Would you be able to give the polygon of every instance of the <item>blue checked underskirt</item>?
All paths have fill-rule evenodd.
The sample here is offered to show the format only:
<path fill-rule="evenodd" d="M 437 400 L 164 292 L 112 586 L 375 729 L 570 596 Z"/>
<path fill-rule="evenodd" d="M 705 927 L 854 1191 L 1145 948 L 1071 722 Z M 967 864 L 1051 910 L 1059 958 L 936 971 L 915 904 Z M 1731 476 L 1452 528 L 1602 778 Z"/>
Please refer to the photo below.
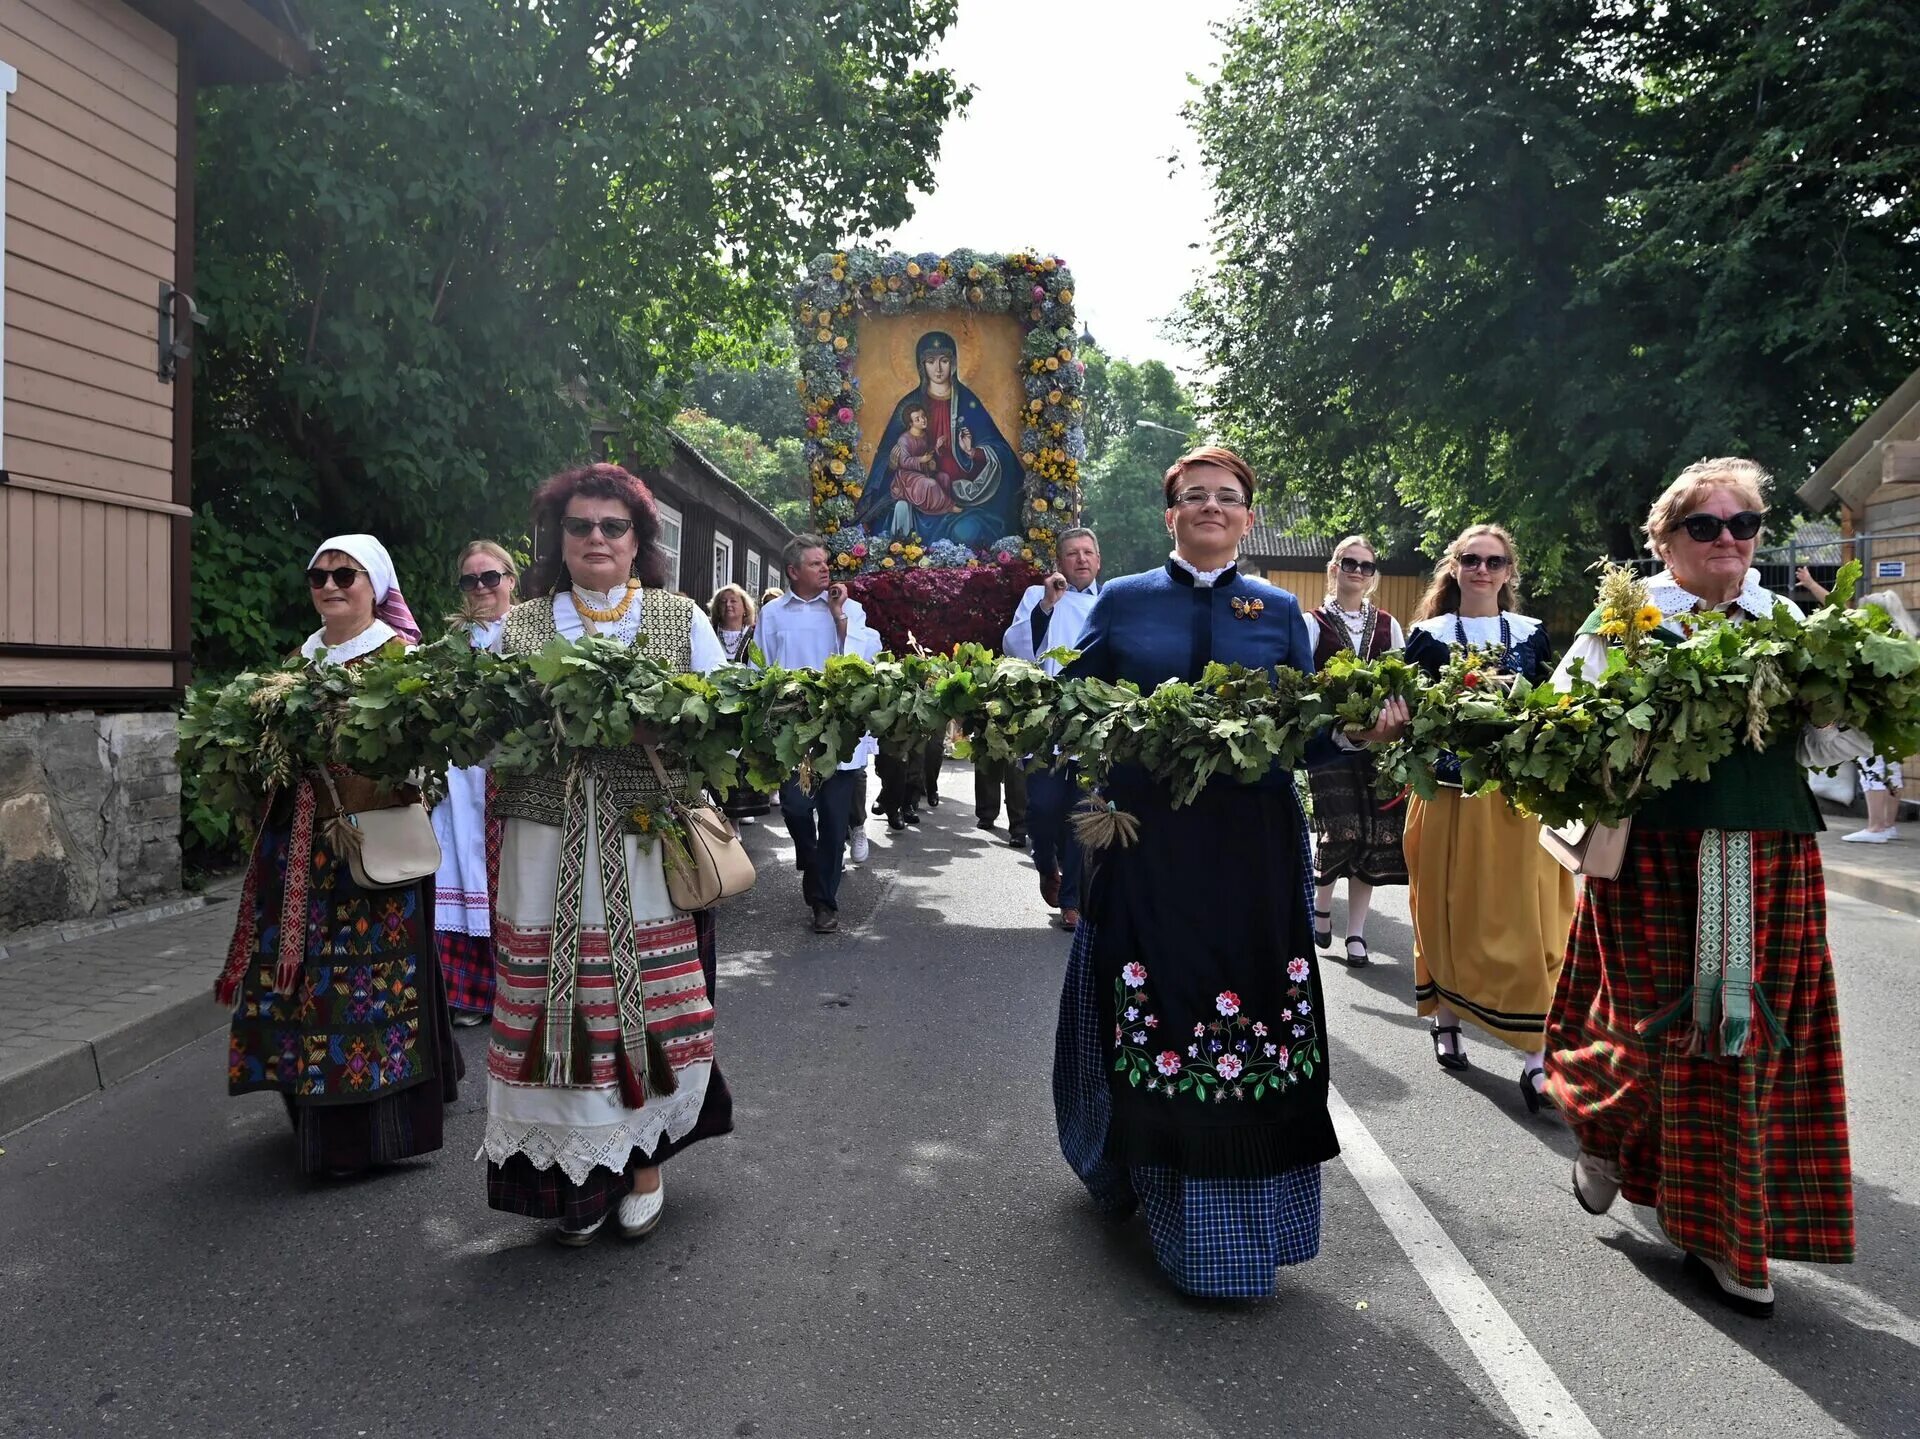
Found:
<path fill-rule="evenodd" d="M 1092 959 L 1095 926 L 1084 919 L 1076 932 L 1062 993 L 1053 1070 L 1053 1092 L 1061 1152 L 1103 1212 L 1120 1219 L 1143 1207 L 1157 1263 L 1178 1288 L 1192 1295 L 1223 1298 L 1267 1297 L 1274 1292 L 1276 1268 L 1314 1259 L 1320 1245 L 1322 1204 L 1321 1165 L 1309 1164 L 1261 1178 L 1198 1178 L 1161 1166 L 1121 1166 L 1103 1155 L 1111 1117 L 1110 1060 L 1100 1033 Z"/>

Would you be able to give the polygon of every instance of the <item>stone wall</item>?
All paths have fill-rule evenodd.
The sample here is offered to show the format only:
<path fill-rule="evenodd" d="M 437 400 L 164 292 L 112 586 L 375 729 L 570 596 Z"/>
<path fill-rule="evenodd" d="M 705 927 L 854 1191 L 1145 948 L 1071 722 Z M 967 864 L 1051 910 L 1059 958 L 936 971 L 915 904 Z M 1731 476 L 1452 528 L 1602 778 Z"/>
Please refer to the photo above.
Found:
<path fill-rule="evenodd" d="M 78 711 L 0 717 L 0 933 L 54 920 L 88 916 L 169 896 L 180 889 L 180 781 L 177 767 L 175 717 L 169 713 L 101 713 Z"/>

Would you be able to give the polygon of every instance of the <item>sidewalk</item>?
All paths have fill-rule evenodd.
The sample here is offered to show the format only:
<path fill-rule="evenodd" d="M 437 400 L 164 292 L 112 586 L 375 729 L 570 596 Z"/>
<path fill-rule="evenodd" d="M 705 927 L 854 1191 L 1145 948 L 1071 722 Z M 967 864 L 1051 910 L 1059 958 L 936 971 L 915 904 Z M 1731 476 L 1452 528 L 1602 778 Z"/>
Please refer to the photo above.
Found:
<path fill-rule="evenodd" d="M 116 929 L 99 922 L 50 932 L 0 939 L 0 1136 L 129 1076 L 176 1049 L 222 1027 L 227 1013 L 213 1000 L 213 984 L 232 931 L 238 877 L 210 888 L 202 903 L 178 902 L 155 912 L 161 917 L 122 916 Z"/>
<path fill-rule="evenodd" d="M 1900 826 L 1901 840 L 1886 844 L 1845 843 L 1840 836 L 1860 826 L 1860 820 L 1828 813 L 1829 829 L 1819 837 L 1828 891 L 1840 893 L 1920 917 L 1920 826 L 1911 823 Z"/>

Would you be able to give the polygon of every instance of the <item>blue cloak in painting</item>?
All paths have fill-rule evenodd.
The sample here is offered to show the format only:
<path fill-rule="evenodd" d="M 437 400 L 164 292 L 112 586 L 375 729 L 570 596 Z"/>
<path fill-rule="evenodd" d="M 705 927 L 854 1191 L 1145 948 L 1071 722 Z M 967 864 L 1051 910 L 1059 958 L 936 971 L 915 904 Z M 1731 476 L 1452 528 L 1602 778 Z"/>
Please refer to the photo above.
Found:
<path fill-rule="evenodd" d="M 854 517 L 869 534 L 894 528 L 895 504 L 889 460 L 897 441 L 908 432 L 907 412 L 917 406 L 928 410 L 932 438 L 945 441 L 937 450 L 940 476 L 949 483 L 957 511 L 943 515 L 914 510 L 910 529 L 927 545 L 944 538 L 980 550 L 1002 537 L 1023 532 L 1020 523 L 1026 477 L 1016 452 L 1003 436 L 985 406 L 969 388 L 955 378 L 950 399 L 942 401 L 928 395 L 924 384 L 905 394 L 895 406 L 881 440 Z M 969 430 L 974 448 L 971 458 L 962 454 L 959 441 L 961 428 Z"/>

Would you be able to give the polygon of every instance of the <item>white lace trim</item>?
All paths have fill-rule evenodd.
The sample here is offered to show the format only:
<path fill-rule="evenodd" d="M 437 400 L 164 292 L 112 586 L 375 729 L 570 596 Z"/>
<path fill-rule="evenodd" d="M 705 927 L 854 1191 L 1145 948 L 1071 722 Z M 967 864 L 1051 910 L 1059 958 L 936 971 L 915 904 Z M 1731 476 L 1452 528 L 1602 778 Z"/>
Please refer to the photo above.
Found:
<path fill-rule="evenodd" d="M 651 1156 L 664 1137 L 678 1141 L 696 1125 L 707 1091 L 706 1074 L 694 1075 L 692 1069 L 706 1069 L 705 1062 L 678 1072 L 681 1087 L 665 1099 L 650 1099 L 645 1109 L 621 1111 L 627 1117 L 608 1125 L 559 1125 L 525 1119 L 503 1118 L 490 1113 L 482 1144 L 475 1156 L 500 1165 L 515 1155 L 525 1155 L 537 1171 L 559 1166 L 573 1184 L 583 1184 L 596 1166 L 622 1173 L 634 1149 Z"/>
<path fill-rule="evenodd" d="M 365 631 L 340 644 L 328 648 L 324 641 L 324 630 L 317 630 L 303 642 L 300 652 L 308 660 L 319 658 L 325 663 L 342 664 L 374 652 L 398 636 L 396 631 L 383 621 L 374 619 Z"/>
<path fill-rule="evenodd" d="M 1647 580 L 1649 599 L 1670 619 L 1707 607 L 1705 601 L 1682 587 L 1670 570 L 1664 569 Z M 1798 618 L 1800 611 L 1793 603 L 1767 590 L 1761 582 L 1759 570 L 1750 568 L 1745 575 L 1740 592 L 1723 608 L 1736 609 L 1754 618 L 1768 618 L 1777 606 L 1784 606 Z"/>
<path fill-rule="evenodd" d="M 1237 561 L 1212 570 L 1199 570 L 1176 551 L 1169 554 L 1170 561 L 1187 572 L 1194 580 L 1198 587 L 1214 587 L 1220 578 L 1234 571 L 1237 566 Z"/>

